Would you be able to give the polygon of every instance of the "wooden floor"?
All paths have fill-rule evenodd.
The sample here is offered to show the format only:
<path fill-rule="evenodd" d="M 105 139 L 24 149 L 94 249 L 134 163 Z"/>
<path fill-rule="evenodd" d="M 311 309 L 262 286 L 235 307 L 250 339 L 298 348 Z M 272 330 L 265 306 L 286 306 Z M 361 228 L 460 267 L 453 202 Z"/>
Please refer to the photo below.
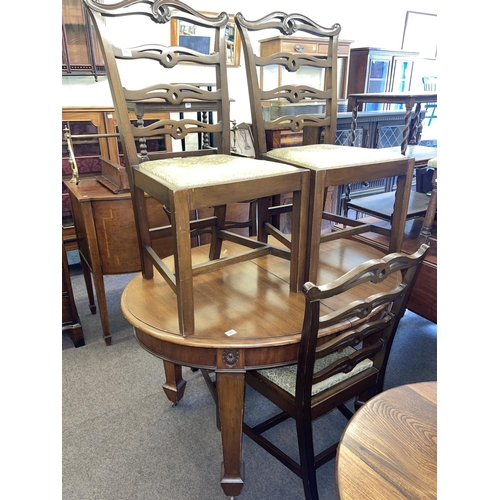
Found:
<path fill-rule="evenodd" d="M 430 244 L 430 248 L 425 260 L 421 268 L 408 304 L 408 309 L 437 324 L 437 219 L 433 227 Z M 423 222 L 423 218 L 407 221 L 406 225 L 402 251 L 409 254 L 413 253 L 419 247 L 419 234 Z M 374 233 L 368 233 L 354 237 L 377 248 L 388 250 L 388 238 Z M 366 219 L 371 220 L 378 225 L 387 227 L 388 223 L 379 221 L 376 219 Z"/>

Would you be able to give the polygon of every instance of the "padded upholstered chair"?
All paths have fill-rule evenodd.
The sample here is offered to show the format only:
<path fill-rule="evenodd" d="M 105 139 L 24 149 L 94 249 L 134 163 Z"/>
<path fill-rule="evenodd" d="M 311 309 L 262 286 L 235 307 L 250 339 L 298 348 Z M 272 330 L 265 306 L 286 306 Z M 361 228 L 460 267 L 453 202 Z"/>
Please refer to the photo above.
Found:
<path fill-rule="evenodd" d="M 281 412 L 263 422 L 249 424 L 244 422 L 243 432 L 302 479 L 306 500 L 318 500 L 316 469 L 335 457 L 338 441 L 319 454 L 313 444 L 313 421 L 336 408 L 348 419 L 353 415 L 353 411 L 369 398 L 382 391 L 386 367 L 395 334 L 416 278 L 417 272 L 429 247 L 424 244 L 412 255 L 394 253 L 377 260 L 370 260 L 356 267 L 333 282 L 319 286 L 309 282 L 304 285 L 306 304 L 298 362 L 289 366 L 246 372 L 246 383 L 277 406 Z M 298 463 L 287 453 L 282 450 L 278 440 L 262 434 L 289 418 L 295 419 L 300 459 Z M 355 289 L 358 299 L 343 307 L 335 307 L 335 298 L 347 291 Z M 400 272 L 404 273 L 404 278 L 399 284 L 387 286 L 393 276 Z M 358 398 L 351 410 L 347 404 L 352 398 Z M 364 288 L 370 283 L 373 288 Z"/>
<path fill-rule="evenodd" d="M 293 165 L 311 170 L 311 178 L 306 275 L 310 281 L 317 281 L 320 242 L 347 237 L 369 231 L 382 232 L 390 237 L 390 251 L 400 251 L 404 227 L 404 218 L 393 217 L 390 230 L 345 217 L 325 209 L 325 199 L 328 186 L 337 186 L 337 197 L 340 186 L 349 183 L 392 176 L 397 178 L 396 213 L 406 214 L 414 160 L 405 158 L 397 152 L 336 145 L 337 105 L 337 58 L 340 24 L 324 28 L 303 15 L 275 12 L 255 21 L 248 21 L 241 12 L 236 14 L 235 21 L 240 32 L 245 60 L 251 108 L 253 133 L 257 158 Z M 273 147 L 266 139 L 266 131 L 279 129 L 302 134 L 302 145 L 291 147 Z M 260 57 L 255 38 L 278 36 L 284 39 L 282 46 L 290 48 L 281 53 L 278 43 L 276 52 Z M 309 36 L 313 45 L 320 40 L 327 49 L 316 56 L 304 53 L 299 44 L 294 43 L 294 36 Z M 263 75 L 268 71 L 275 74 L 280 66 L 288 80 L 274 87 Z M 324 220 L 333 230 L 323 232 Z M 303 77 L 307 84 L 298 82 Z M 277 109 L 278 117 L 273 115 Z"/>
<path fill-rule="evenodd" d="M 272 253 L 290 261 L 290 289 L 299 291 L 304 282 L 304 260 L 309 177 L 303 170 L 287 165 L 231 155 L 229 101 L 226 62 L 225 30 L 228 19 L 226 12 L 216 16 L 203 15 L 180 1 L 129 0 L 106 5 L 92 0 L 84 0 L 102 49 L 115 110 L 129 181 L 140 244 L 143 278 L 152 279 L 154 268 L 177 294 L 178 302 L 179 332 L 183 335 L 195 333 L 193 283 L 198 275 L 262 255 Z M 231 232 L 226 228 L 226 205 L 257 199 L 258 224 L 256 240 Z M 269 199 L 280 191 L 293 191 L 293 227 L 291 236 L 284 234 L 269 224 L 268 211 Z M 199 29 L 202 38 L 213 45 L 206 51 L 170 44 L 170 23 L 175 20 L 177 24 Z M 151 241 L 157 234 L 172 234 L 174 245 L 174 269 L 169 269 L 152 248 Z M 210 245 L 206 261 L 193 264 L 189 245 L 195 232 L 210 232 Z M 165 228 L 152 228 L 148 220 L 145 206 L 145 192 L 159 201 L 165 206 Z M 183 151 L 174 142 L 187 138 L 189 134 L 211 134 L 215 145 Z M 171 113 L 170 117 L 145 126 L 130 119 L 129 112 L 141 116 L 149 110 L 160 110 Z M 169 135 L 174 140 L 173 151 L 147 152 L 147 139 Z M 201 88 L 199 83 L 177 83 L 179 66 L 184 63 L 182 75 L 191 71 L 195 82 L 199 82 L 201 73 L 206 81 L 215 82 L 211 89 Z M 221 249 L 226 238 L 241 245 L 241 253 L 221 257 Z M 213 109 L 213 124 L 197 120 L 196 111 Z M 190 220 L 190 215 L 199 211 L 213 208 L 212 215 L 199 220 Z M 269 234 L 276 237 L 280 244 L 270 244 Z M 192 120 L 185 114 L 192 111 L 195 116 Z M 185 113 L 183 118 L 177 118 L 177 113 Z"/>

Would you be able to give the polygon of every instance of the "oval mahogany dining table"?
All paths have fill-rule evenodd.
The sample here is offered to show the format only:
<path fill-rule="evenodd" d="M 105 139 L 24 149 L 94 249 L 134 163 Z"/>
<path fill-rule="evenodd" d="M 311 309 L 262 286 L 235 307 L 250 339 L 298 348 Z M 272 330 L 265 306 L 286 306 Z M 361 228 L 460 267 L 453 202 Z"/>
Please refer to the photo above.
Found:
<path fill-rule="evenodd" d="M 305 303 L 303 293 L 291 292 L 287 281 L 289 276 L 289 261 L 270 255 L 247 261 L 212 272 L 195 276 L 194 290 L 195 312 L 195 333 L 184 337 L 179 333 L 176 295 L 157 271 L 151 280 L 143 279 L 141 274 L 135 276 L 124 289 L 121 300 L 121 309 L 125 318 L 133 327 L 136 338 L 143 348 L 163 360 L 166 380 L 163 388 L 169 400 L 176 404 L 183 398 L 186 383 L 182 378 L 182 366 L 215 371 L 218 411 L 222 442 L 221 486 L 227 496 L 239 496 L 244 484 L 244 465 L 241 460 L 245 377 L 246 370 L 290 364 L 297 360 Z M 362 243 L 345 239 L 321 244 L 318 283 L 328 283 L 367 259 L 382 257 L 382 252 Z M 348 293 L 323 304 L 325 312 L 358 298 Z M 207 249 L 203 247 L 192 248 L 193 265 L 207 259 Z M 236 251 L 234 244 L 224 241 L 222 257 Z M 400 278 L 387 280 L 386 286 L 392 288 Z M 163 260 L 170 266 L 172 257 Z"/>
<path fill-rule="evenodd" d="M 437 382 L 423 382 L 393 388 L 379 394 L 371 399 L 355 413 L 345 428 L 338 446 L 336 462 L 336 481 L 339 500 L 435 500 L 437 496 Z"/>

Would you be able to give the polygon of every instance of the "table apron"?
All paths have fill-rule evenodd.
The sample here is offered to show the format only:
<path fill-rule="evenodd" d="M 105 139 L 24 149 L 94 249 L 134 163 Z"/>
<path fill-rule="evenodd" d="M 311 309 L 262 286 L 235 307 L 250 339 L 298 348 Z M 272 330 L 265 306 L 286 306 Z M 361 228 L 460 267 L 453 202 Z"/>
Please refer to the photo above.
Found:
<path fill-rule="evenodd" d="M 289 364 L 297 361 L 299 347 L 298 343 L 283 345 L 284 346 L 240 347 L 222 346 L 216 347 L 194 346 L 183 345 L 154 337 L 134 326 L 134 334 L 139 344 L 144 349 L 159 358 L 177 364 L 194 368 L 207 369 L 229 369 L 241 370 L 267 368 Z M 241 358 L 243 362 L 243 366 L 237 361 Z M 225 361 L 221 367 L 221 359 Z"/>

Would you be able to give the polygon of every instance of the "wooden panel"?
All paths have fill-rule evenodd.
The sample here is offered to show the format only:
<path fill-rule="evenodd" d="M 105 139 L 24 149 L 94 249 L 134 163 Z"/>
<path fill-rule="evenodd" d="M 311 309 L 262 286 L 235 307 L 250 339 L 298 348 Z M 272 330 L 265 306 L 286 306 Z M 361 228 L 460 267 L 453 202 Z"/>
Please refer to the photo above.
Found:
<path fill-rule="evenodd" d="M 420 270 L 407 306 L 409 310 L 437 324 L 437 266 L 424 261 L 424 262 Z"/>
<path fill-rule="evenodd" d="M 140 270 L 140 257 L 131 199 L 113 201 L 97 201 L 93 202 L 95 224 L 103 274 L 109 274 L 133 272 Z M 160 203 L 150 198 L 148 202 L 149 217 L 154 225 L 168 225 L 168 220 Z M 171 241 L 164 239 L 158 241 L 155 245 L 162 258 L 172 253 Z"/>

